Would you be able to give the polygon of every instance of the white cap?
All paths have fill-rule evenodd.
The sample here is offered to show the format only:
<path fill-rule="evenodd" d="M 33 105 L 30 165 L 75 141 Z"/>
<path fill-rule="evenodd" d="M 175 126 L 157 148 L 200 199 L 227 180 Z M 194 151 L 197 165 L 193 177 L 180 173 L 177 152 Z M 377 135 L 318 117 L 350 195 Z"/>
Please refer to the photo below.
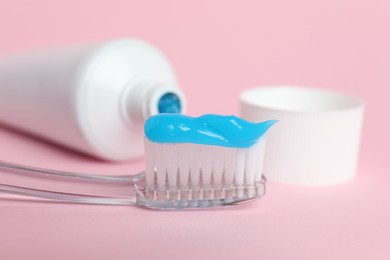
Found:
<path fill-rule="evenodd" d="M 275 86 L 250 89 L 241 93 L 240 99 L 241 107 L 241 117 L 251 121 L 261 121 L 273 119 L 280 121 L 269 131 L 264 166 L 264 173 L 268 180 L 286 184 L 309 185 L 328 185 L 341 183 L 354 178 L 358 157 L 364 106 L 363 101 L 355 97 L 332 91 L 292 86 Z"/>

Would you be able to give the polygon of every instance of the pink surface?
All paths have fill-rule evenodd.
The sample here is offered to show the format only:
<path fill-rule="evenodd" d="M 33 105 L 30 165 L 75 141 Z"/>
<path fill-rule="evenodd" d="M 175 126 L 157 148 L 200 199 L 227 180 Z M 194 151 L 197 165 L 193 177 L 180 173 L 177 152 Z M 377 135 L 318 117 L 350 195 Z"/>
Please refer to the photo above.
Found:
<path fill-rule="evenodd" d="M 50 46 L 128 36 L 146 39 L 161 48 L 171 60 L 176 69 L 182 86 L 188 98 L 189 113 L 194 115 L 211 112 L 229 114 L 238 112 L 238 92 L 248 87 L 267 84 L 293 84 L 317 86 L 348 92 L 365 98 L 367 105 L 361 156 L 357 178 L 349 183 L 333 187 L 313 188 L 291 187 L 269 183 L 267 196 L 258 202 L 225 210 L 181 212 L 157 212 L 128 207 L 90 206 L 24 201 L 4 196 L 0 203 L 0 259 L 246 259 L 390 259 L 390 193 L 389 138 L 390 126 L 388 122 L 390 87 L 390 3 L 385 0 L 350 0 L 328 1 L 299 0 L 251 1 L 181 1 L 177 0 L 155 1 L 146 0 L 142 1 L 27 1 L 0 1 L 0 54 Z M 117 164 L 104 163 L 81 156 L 1 128 L 0 133 L 0 159 L 60 169 L 102 173 L 136 172 L 142 168 L 142 162 Z"/>

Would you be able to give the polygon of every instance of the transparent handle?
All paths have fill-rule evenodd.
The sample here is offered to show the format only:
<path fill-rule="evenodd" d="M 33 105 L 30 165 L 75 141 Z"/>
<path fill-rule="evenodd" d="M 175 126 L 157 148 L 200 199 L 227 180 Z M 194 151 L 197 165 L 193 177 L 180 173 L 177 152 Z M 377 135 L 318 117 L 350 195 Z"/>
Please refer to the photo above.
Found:
<path fill-rule="evenodd" d="M 140 173 L 136 175 L 123 175 L 117 176 L 99 175 L 69 172 L 46 169 L 5 162 L 0 161 L 0 192 L 14 194 L 24 196 L 41 198 L 68 202 L 77 203 L 120 205 L 135 205 L 134 184 L 143 179 L 145 173 Z"/>

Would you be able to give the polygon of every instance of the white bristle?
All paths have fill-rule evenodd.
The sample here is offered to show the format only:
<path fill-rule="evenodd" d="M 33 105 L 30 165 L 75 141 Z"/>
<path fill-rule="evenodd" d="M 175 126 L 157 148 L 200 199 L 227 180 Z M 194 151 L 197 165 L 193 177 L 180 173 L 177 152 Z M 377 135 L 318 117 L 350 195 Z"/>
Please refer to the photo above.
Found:
<path fill-rule="evenodd" d="M 255 145 L 256 153 L 258 154 L 256 162 L 256 166 L 255 169 L 256 169 L 255 174 L 255 182 L 260 182 L 262 178 L 262 172 L 264 160 L 264 152 L 266 143 L 266 139 L 264 138 L 263 138 Z"/>
<path fill-rule="evenodd" d="M 168 148 L 169 144 L 162 144 L 157 146 L 159 147 L 155 147 L 156 163 L 156 183 L 158 195 L 161 199 L 164 195 L 164 193 L 167 189 L 166 184 L 167 170 L 167 166 L 169 163 L 166 156 L 165 155 L 165 150 L 170 150 L 166 148 Z"/>
<path fill-rule="evenodd" d="M 146 186 L 148 190 L 154 190 L 155 185 L 154 181 L 155 177 L 155 167 L 156 163 L 155 158 L 155 145 L 151 142 L 145 142 L 145 164 L 146 164 L 145 168 L 145 172 Z"/>
<path fill-rule="evenodd" d="M 214 157 L 219 155 L 216 155 L 214 149 L 215 151 L 214 147 L 211 146 L 206 149 L 204 149 L 200 155 L 201 159 L 201 177 L 203 193 L 203 197 L 209 199 L 211 196 L 211 183 L 214 160 Z"/>
<path fill-rule="evenodd" d="M 187 192 L 189 189 L 190 164 L 189 158 L 190 159 L 191 157 L 191 153 L 193 152 L 189 149 L 185 149 L 185 147 L 183 146 L 178 145 L 177 149 L 178 155 L 178 160 L 177 164 L 178 164 L 179 175 L 180 197 L 183 199 L 188 199 L 189 193 Z"/>
<path fill-rule="evenodd" d="M 234 178 L 236 166 L 236 159 L 237 149 L 226 149 L 225 154 L 224 176 L 225 192 L 225 197 L 230 198 L 234 196 L 234 189 L 233 191 L 234 183 Z"/>
<path fill-rule="evenodd" d="M 249 149 L 248 150 L 246 156 L 245 177 L 245 182 L 247 190 L 247 194 L 249 197 L 253 197 L 255 193 L 255 189 L 254 185 L 256 169 L 256 160 L 258 160 L 259 155 L 257 152 L 257 147 L 255 147 L 259 144 L 255 144 Z"/>
<path fill-rule="evenodd" d="M 266 138 L 261 138 L 259 142 L 257 143 L 255 148 L 258 155 L 257 157 L 255 171 L 255 179 L 256 195 L 258 196 L 262 196 L 264 193 L 264 186 L 262 185 L 260 185 L 262 178 L 262 172 L 264 161 L 264 154 L 266 142 Z"/>
<path fill-rule="evenodd" d="M 214 198 L 216 199 L 221 198 L 222 194 L 223 183 L 223 179 L 224 163 L 225 163 L 224 159 L 226 155 L 226 151 L 227 150 L 222 147 L 215 147 L 215 151 L 214 162 L 212 172 L 212 177 L 214 192 Z"/>
<path fill-rule="evenodd" d="M 168 163 L 167 164 L 167 185 L 168 185 L 167 189 L 169 192 L 169 198 L 172 199 L 178 199 L 177 185 L 178 167 L 178 154 L 176 150 L 176 146 L 178 145 L 172 144 L 170 145 L 166 145 L 165 148 L 164 153 L 165 159 Z"/>
<path fill-rule="evenodd" d="M 237 150 L 236 163 L 235 179 L 235 183 L 237 190 L 237 197 L 241 198 L 244 197 L 244 189 L 243 191 L 244 183 L 245 164 L 247 149 L 242 148 L 238 148 Z"/>
<path fill-rule="evenodd" d="M 251 147 L 247 148 L 230 148 L 215 146 L 183 143 L 171 144 L 166 144 L 154 143 L 145 139 L 146 159 L 146 191 L 147 199 L 191 201 L 192 206 L 197 205 L 197 201 L 206 201 L 224 199 L 228 200 L 252 198 L 256 196 L 261 196 L 262 178 L 261 169 L 263 164 L 264 144 L 263 139 Z"/>
<path fill-rule="evenodd" d="M 192 198 L 198 198 L 199 196 L 200 182 L 201 160 L 200 155 L 202 151 L 201 147 L 200 146 L 191 144 L 190 146 L 189 144 L 187 149 L 191 149 L 191 156 L 189 160 L 190 170 L 190 186 L 193 192 L 192 196 L 194 197 Z"/>

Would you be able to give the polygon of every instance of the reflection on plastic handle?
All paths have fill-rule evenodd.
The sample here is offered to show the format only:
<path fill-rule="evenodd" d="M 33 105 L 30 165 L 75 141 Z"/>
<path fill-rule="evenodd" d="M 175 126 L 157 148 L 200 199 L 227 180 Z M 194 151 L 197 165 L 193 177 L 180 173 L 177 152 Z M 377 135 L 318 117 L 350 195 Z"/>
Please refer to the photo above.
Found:
<path fill-rule="evenodd" d="M 24 171 L 33 174 L 43 174 L 47 176 L 48 174 L 54 177 L 54 176 L 63 177 L 71 179 L 80 179 L 97 181 L 112 182 L 127 182 L 133 184 L 143 178 L 143 174 L 131 175 L 108 176 L 106 175 L 97 175 L 81 173 L 70 172 L 54 170 L 28 166 L 0 161 L 0 169 L 9 169 L 13 170 Z"/>
<path fill-rule="evenodd" d="M 7 185 L 0 184 L 0 192 L 18 195 L 23 196 L 41 198 L 60 201 L 75 203 L 92 204 L 120 205 L 135 205 L 135 200 L 131 198 L 116 198 L 102 197 L 86 195 L 66 193 L 57 192 L 41 190 Z"/>
<path fill-rule="evenodd" d="M 116 176 L 98 175 L 60 171 L 27 166 L 0 161 L 0 176 L 6 171 L 12 172 L 11 176 L 22 175 L 35 178 L 41 182 L 50 182 L 54 188 L 56 184 L 61 184 L 65 182 L 70 183 L 84 183 L 90 186 L 97 185 L 128 185 L 130 190 L 134 189 L 134 184 L 144 178 L 144 173 L 140 173 L 136 175 L 124 175 Z M 41 198 L 68 202 L 75 203 L 94 204 L 123 205 L 135 205 L 135 200 L 134 196 L 125 197 L 125 198 L 92 195 L 88 194 L 81 194 L 70 192 L 51 191 L 42 189 L 38 189 L 19 185 L 18 181 L 17 184 L 7 184 L 2 180 L 0 178 L 0 192 L 23 196 Z M 22 179 L 17 179 L 21 183 L 23 183 Z M 24 178 L 20 176 L 16 178 Z"/>

